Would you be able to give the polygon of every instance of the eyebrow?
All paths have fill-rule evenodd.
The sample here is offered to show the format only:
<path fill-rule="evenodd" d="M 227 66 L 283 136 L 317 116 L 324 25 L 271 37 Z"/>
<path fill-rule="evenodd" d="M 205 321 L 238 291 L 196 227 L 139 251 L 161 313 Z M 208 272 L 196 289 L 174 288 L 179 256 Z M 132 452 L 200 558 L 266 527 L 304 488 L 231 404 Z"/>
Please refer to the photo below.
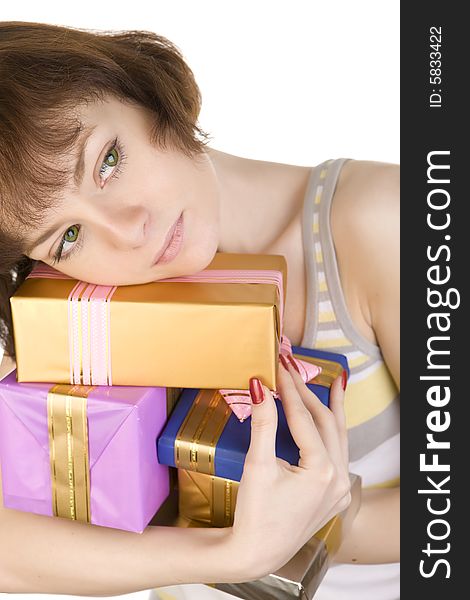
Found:
<path fill-rule="evenodd" d="M 78 140 L 77 145 L 77 151 L 78 156 L 74 172 L 74 182 L 77 189 L 81 184 L 83 179 L 85 168 L 85 163 L 84 159 L 87 143 L 92 134 L 96 130 L 96 125 L 91 127 L 84 127 Z"/>
<path fill-rule="evenodd" d="M 76 144 L 77 154 L 77 160 L 74 171 L 73 178 L 75 186 L 75 192 L 81 184 L 83 180 L 85 169 L 85 160 L 84 160 L 87 143 L 92 134 L 96 128 L 96 124 L 95 126 L 83 128 Z M 52 226 L 44 232 L 34 241 L 30 243 L 25 252 L 26 254 L 30 254 L 35 248 L 43 243 L 57 230 L 57 226 Z"/>

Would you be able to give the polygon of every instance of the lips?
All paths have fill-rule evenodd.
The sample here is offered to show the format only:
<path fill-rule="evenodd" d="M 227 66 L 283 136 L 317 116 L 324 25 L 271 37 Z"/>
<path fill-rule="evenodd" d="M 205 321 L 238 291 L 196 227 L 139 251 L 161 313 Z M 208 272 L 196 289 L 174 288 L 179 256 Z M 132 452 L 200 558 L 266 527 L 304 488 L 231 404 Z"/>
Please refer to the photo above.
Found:
<path fill-rule="evenodd" d="M 171 228 L 166 237 L 163 246 L 157 254 L 154 260 L 154 265 L 159 264 L 167 264 L 173 260 L 179 252 L 182 245 L 183 237 L 183 214 L 182 212 L 178 219 Z"/>

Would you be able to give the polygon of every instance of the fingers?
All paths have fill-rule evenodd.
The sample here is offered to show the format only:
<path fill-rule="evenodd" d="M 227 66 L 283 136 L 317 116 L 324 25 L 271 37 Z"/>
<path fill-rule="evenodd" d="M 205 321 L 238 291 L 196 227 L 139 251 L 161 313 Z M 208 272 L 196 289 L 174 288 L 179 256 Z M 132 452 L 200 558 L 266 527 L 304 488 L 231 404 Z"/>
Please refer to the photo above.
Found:
<path fill-rule="evenodd" d="M 344 409 L 344 393 L 342 376 L 338 377 L 332 384 L 330 394 L 330 408 L 326 407 L 306 385 L 299 374 L 288 361 L 280 361 L 278 373 L 278 386 L 290 432 L 300 452 L 299 467 L 310 469 L 325 463 L 325 459 L 340 469 L 348 467 L 348 443 Z M 252 397 L 251 440 L 247 458 L 250 462 L 275 464 L 276 460 L 275 454 L 277 423 L 277 412 L 272 392 L 254 377 L 250 383 L 250 392 Z M 261 401 L 257 403 L 257 395 Z"/>
<path fill-rule="evenodd" d="M 341 445 L 341 449 L 343 460 L 346 465 L 349 465 L 349 449 L 344 402 L 345 392 L 344 388 L 347 381 L 346 376 L 346 370 L 342 376 L 336 378 L 331 386 L 330 397 L 330 408 L 335 418 Z"/>
<path fill-rule="evenodd" d="M 310 412 L 304 403 L 298 391 L 290 372 L 283 366 L 282 361 L 279 363 L 278 378 L 278 390 L 280 394 L 289 429 L 294 440 L 299 449 L 300 453 L 299 467 L 306 468 L 315 468 L 320 462 L 325 460 L 327 452 L 321 436 L 318 430 Z"/>
<path fill-rule="evenodd" d="M 252 399 L 251 434 L 250 445 L 245 459 L 249 462 L 262 463 L 266 464 L 270 463 L 275 464 L 276 460 L 275 450 L 278 419 L 276 406 L 271 391 L 257 379 L 253 378 L 250 382 L 250 392 Z M 257 402 L 261 399 L 261 403 Z"/>
<path fill-rule="evenodd" d="M 325 406 L 319 399 L 306 385 L 300 375 L 295 369 L 289 361 L 284 361 L 292 382 L 296 390 L 307 410 L 311 415 L 320 435 L 324 445 L 332 462 L 338 466 L 348 464 L 348 445 L 345 422 L 344 421 L 344 391 L 342 385 L 342 377 L 337 378 L 333 383 L 330 394 L 330 405 L 331 409 Z"/>

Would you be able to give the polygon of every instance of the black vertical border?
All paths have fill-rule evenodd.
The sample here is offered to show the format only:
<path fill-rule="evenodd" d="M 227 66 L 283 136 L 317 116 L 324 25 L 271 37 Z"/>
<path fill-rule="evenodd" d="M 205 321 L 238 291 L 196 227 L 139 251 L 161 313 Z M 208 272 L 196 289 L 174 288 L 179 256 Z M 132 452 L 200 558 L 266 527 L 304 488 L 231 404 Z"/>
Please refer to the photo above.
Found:
<path fill-rule="evenodd" d="M 469 27 L 463 13 L 466 4 L 454 1 L 442 2 L 432 0 L 424 3 L 401 3 L 401 324 L 402 475 L 401 480 L 401 598 L 415 600 L 419 598 L 449 600 L 470 594 L 466 580 L 470 573 L 465 542 L 470 536 L 469 518 L 470 508 L 467 473 L 470 469 L 470 424 L 467 408 L 470 402 L 467 382 L 470 376 L 469 325 L 468 280 L 470 276 L 470 191 L 467 179 L 470 175 L 469 150 L 468 96 L 470 64 Z M 450 381 L 442 384 L 450 387 L 451 397 L 447 406 L 440 409 L 450 413 L 450 428 L 434 437 L 451 443 L 450 449 L 439 451 L 439 462 L 451 464 L 449 473 L 434 473 L 436 483 L 450 474 L 449 495 L 418 495 L 418 489 L 431 488 L 425 478 L 434 474 L 420 472 L 418 455 L 426 451 L 427 417 L 432 408 L 427 401 L 426 392 L 431 383 L 420 380 L 420 375 L 427 374 L 427 340 L 437 332 L 428 328 L 426 318 L 433 311 L 450 313 L 451 326 L 448 332 L 450 355 L 441 357 L 442 364 L 450 364 Z M 452 221 L 447 231 L 433 231 L 426 223 L 428 211 L 427 196 L 431 186 L 427 182 L 427 154 L 437 150 L 449 150 L 450 168 L 450 184 L 445 186 L 452 196 L 448 211 Z M 428 246 L 435 248 L 447 243 L 452 254 L 447 262 L 444 251 L 438 264 L 451 267 L 450 283 L 439 287 L 458 289 L 461 305 L 454 309 L 442 307 L 433 309 L 428 306 L 427 295 L 428 282 L 427 271 L 432 264 L 426 256 Z M 429 523 L 440 516 L 429 514 L 426 503 L 428 497 L 435 498 L 435 508 L 445 506 L 445 496 L 451 501 L 449 512 L 442 516 L 450 525 L 450 536 L 440 541 L 429 539 L 427 529 Z M 430 84 L 430 27 L 440 27 L 442 32 L 441 55 L 441 85 Z M 450 574 L 445 564 L 436 565 L 434 576 L 426 578 L 419 573 L 420 561 L 425 560 L 424 569 L 429 573 L 439 558 L 449 561 Z M 433 88 L 441 89 L 442 107 L 430 108 L 429 97 Z M 428 556 L 423 552 L 429 542 L 433 550 L 449 550 Z M 443 535 L 447 527 L 436 525 L 432 530 L 435 535 Z"/>

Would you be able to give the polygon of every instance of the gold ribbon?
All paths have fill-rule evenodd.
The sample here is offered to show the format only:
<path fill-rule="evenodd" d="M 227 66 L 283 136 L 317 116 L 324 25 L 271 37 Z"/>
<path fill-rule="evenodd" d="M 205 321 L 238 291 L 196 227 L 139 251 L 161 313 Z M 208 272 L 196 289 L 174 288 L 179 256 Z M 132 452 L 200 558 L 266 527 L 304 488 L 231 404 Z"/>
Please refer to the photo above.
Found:
<path fill-rule="evenodd" d="M 232 411 L 229 405 L 221 394 L 219 390 L 207 389 L 200 389 L 192 405 L 179 429 L 175 439 L 174 456 L 176 467 L 215 476 L 215 466 L 214 462 L 216 446 L 227 422 L 231 415 Z M 330 388 L 332 383 L 343 371 L 342 365 L 330 360 L 293 354 L 297 358 L 322 367 L 321 373 L 313 379 L 312 383 Z"/>
<path fill-rule="evenodd" d="M 176 436 L 175 443 L 175 466 L 179 468 L 214 475 L 215 471 L 214 459 L 216 447 L 221 434 L 232 413 L 230 408 L 217 390 L 201 389 L 198 393 Z"/>
<path fill-rule="evenodd" d="M 217 526 L 227 527 L 233 524 L 236 499 L 239 483 L 234 481 L 213 476 L 210 476 L 211 480 L 211 521 Z"/>
<path fill-rule="evenodd" d="M 87 523 L 91 523 L 90 496 L 90 478 L 87 409 L 87 398 L 95 386 L 57 384 L 48 391 L 47 402 L 48 422 L 53 514 L 57 516 Z M 170 414 L 181 393 L 182 388 L 167 388 L 167 414 Z"/>
<path fill-rule="evenodd" d="M 321 385 L 325 387 L 330 388 L 334 380 L 341 375 L 344 368 L 340 363 L 327 359 L 297 354 L 292 354 L 295 358 L 318 366 L 322 368 L 322 372 L 308 383 Z"/>
<path fill-rule="evenodd" d="M 227 527 L 233 524 L 236 499 L 239 483 L 231 480 L 215 476 L 215 451 L 220 437 L 232 413 L 231 409 L 218 390 L 208 389 L 200 389 L 175 438 L 175 464 L 178 469 L 179 497 L 179 512 L 186 517 L 218 527 Z"/>
<path fill-rule="evenodd" d="M 239 482 L 215 476 L 178 469 L 179 503 L 179 515 L 188 520 L 216 527 L 228 527 L 233 525 Z M 323 541 L 329 554 L 333 556 L 338 550 L 343 538 L 343 515 L 337 514 L 313 535 L 316 540 Z"/>
<path fill-rule="evenodd" d="M 87 397 L 96 386 L 63 385 L 59 384 L 52 387 L 48 393 L 47 402 L 53 512 L 57 516 L 90 524 L 90 485 L 87 410 Z"/>
<path fill-rule="evenodd" d="M 239 483 L 229 479 L 178 469 L 179 501 L 179 515 L 190 520 L 218 527 L 227 527 L 233 524 L 236 501 Z"/>

